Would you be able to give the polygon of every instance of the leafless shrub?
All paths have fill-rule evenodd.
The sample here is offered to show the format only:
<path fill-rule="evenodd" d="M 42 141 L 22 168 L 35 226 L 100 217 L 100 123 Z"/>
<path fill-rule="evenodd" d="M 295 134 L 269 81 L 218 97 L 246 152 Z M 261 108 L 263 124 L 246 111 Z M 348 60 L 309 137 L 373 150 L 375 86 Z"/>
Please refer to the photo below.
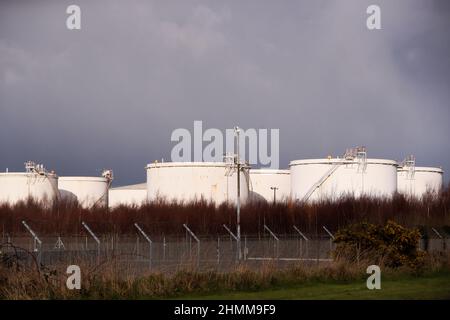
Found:
<path fill-rule="evenodd" d="M 48 207 L 30 200 L 12 206 L 5 204 L 0 205 L 0 227 L 4 233 L 16 234 L 25 232 L 20 221 L 25 220 L 34 226 L 42 235 L 57 234 L 73 235 L 83 232 L 80 221 L 84 221 L 99 233 L 125 234 L 134 232 L 133 222 L 138 222 L 151 234 L 175 235 L 185 233 L 181 225 L 186 222 L 197 234 L 212 235 L 223 233 L 223 223 L 234 228 L 236 219 L 235 207 L 230 204 L 215 205 L 202 199 L 186 203 L 170 202 L 162 199 L 139 206 L 122 206 L 112 209 L 100 208 L 84 209 L 76 203 L 60 201 Z M 295 225 L 305 232 L 312 233 L 319 232 L 323 224 L 333 230 L 337 230 L 349 224 L 363 220 L 375 224 L 385 224 L 389 219 L 408 227 L 423 226 L 446 227 L 450 218 L 450 192 L 448 186 L 437 196 L 424 197 L 420 200 L 398 194 L 391 198 L 359 197 L 344 196 L 336 200 L 325 200 L 309 204 L 302 204 L 285 201 L 277 203 L 250 203 L 242 207 L 241 214 L 242 231 L 248 234 L 262 234 L 264 223 L 280 234 L 293 233 L 292 225 Z"/>

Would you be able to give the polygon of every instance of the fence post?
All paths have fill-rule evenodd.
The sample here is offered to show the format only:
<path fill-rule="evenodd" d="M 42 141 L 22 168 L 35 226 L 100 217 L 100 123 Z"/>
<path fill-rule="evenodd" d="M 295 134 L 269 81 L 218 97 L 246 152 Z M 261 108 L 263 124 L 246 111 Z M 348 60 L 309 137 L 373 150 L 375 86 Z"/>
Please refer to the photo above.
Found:
<path fill-rule="evenodd" d="M 111 252 L 113 255 L 114 251 L 114 233 L 111 237 Z"/>
<path fill-rule="evenodd" d="M 218 236 L 217 241 L 217 265 L 219 268 L 220 264 L 220 236 Z"/>
<path fill-rule="evenodd" d="M 166 259 L 166 243 L 165 236 L 163 236 L 163 259 L 164 263 Z"/>
<path fill-rule="evenodd" d="M 294 225 L 293 226 L 294 230 L 302 237 L 298 240 L 300 241 L 300 254 L 299 256 L 301 259 L 303 250 L 303 239 L 304 239 L 306 241 L 306 245 L 308 245 L 308 243 L 309 239 Z M 302 239 L 301 238 L 304 238 Z"/>
<path fill-rule="evenodd" d="M 237 244 L 238 240 L 238 239 L 236 235 L 235 235 L 224 223 L 223 226 L 229 234 L 230 236 L 230 240 L 232 244 L 232 237 L 236 242 Z M 238 247 L 236 250 L 236 255 L 235 259 L 236 259 L 235 261 L 239 260 L 238 259 Z"/>
<path fill-rule="evenodd" d="M 445 251 L 446 251 L 446 241 L 444 237 L 433 227 L 432 228 L 433 232 L 442 240 L 442 250 Z"/>
<path fill-rule="evenodd" d="M 279 238 L 267 227 L 268 226 L 264 224 L 264 227 L 270 234 L 275 240 L 276 242 L 275 241 L 276 248 L 275 246 L 276 251 L 276 253 L 275 251 L 277 262 L 279 258 Z"/>
<path fill-rule="evenodd" d="M 360 246 L 359 242 L 356 246 L 356 249 L 357 253 L 356 251 L 357 263 L 358 268 L 360 264 Z"/>
<path fill-rule="evenodd" d="M 140 251 L 139 244 L 139 237 L 137 234 L 136 239 L 136 252 L 137 258 L 139 261 L 139 255 Z"/>
<path fill-rule="evenodd" d="M 247 237 L 245 234 L 244 241 L 244 261 L 247 260 L 248 249 L 247 244 Z"/>
<path fill-rule="evenodd" d="M 100 259 L 100 241 L 99 239 L 89 227 L 86 223 L 82 221 L 82 224 L 83 226 L 88 232 L 96 242 L 97 244 L 97 263 L 99 263 Z M 87 239 L 86 237 L 86 241 L 87 243 Z"/>
<path fill-rule="evenodd" d="M 323 228 L 327 233 L 330 237 L 330 255 L 331 257 L 333 246 L 333 242 L 335 239 L 334 235 L 324 226 L 323 227 Z"/>
<path fill-rule="evenodd" d="M 134 225 L 141 234 L 147 241 L 149 244 L 149 267 L 151 270 L 152 266 L 152 241 L 140 226 L 136 223 L 134 223 Z"/>
<path fill-rule="evenodd" d="M 183 224 L 183 227 L 188 231 L 191 236 L 197 243 L 197 267 L 201 266 L 200 265 L 200 241 L 196 235 L 192 232 L 186 224 Z"/>
<path fill-rule="evenodd" d="M 22 223 L 32 236 L 33 238 L 33 247 L 34 245 L 33 251 L 36 252 L 37 252 L 37 257 L 38 269 L 40 269 L 41 260 L 42 242 L 32 229 L 28 226 L 26 222 L 23 219 Z M 37 244 L 39 244 L 39 248 L 38 250 Z"/>

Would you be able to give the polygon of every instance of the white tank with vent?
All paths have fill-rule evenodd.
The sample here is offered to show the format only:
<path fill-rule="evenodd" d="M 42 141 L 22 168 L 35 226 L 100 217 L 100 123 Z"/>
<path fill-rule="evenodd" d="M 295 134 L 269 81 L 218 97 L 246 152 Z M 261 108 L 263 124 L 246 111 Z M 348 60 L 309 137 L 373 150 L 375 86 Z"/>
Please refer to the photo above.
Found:
<path fill-rule="evenodd" d="M 67 201 L 77 201 L 83 208 L 102 207 L 108 207 L 108 193 L 113 178 L 111 169 L 103 172 L 102 177 L 67 176 L 61 177 L 59 179 L 59 187 L 61 199 Z"/>
<path fill-rule="evenodd" d="M 159 199 L 164 199 L 168 201 L 175 200 L 181 202 L 187 202 L 202 198 L 207 201 L 210 201 L 218 205 L 225 202 L 232 204 L 236 203 L 237 193 L 237 173 L 232 163 L 222 162 L 171 162 L 161 163 L 155 162 L 147 166 L 147 182 L 148 200 L 153 201 Z M 240 177 L 240 194 L 241 202 L 244 204 L 248 197 L 248 167 L 242 165 Z"/>
<path fill-rule="evenodd" d="M 314 201 L 324 199 L 328 199 L 335 200 L 343 196 L 351 196 L 358 197 L 362 195 L 374 197 L 390 197 L 397 191 L 397 162 L 392 160 L 367 158 L 365 147 L 357 147 L 359 148 L 349 149 L 342 158 L 334 158 L 330 157 L 323 159 L 319 159 L 297 160 L 290 163 L 291 180 L 291 196 L 293 200 L 302 201 Z"/>
<path fill-rule="evenodd" d="M 6 172 L 0 173 L 0 204 L 5 203 L 13 205 L 20 201 L 26 201 L 28 198 L 46 204 L 50 204 L 59 197 L 58 186 L 58 176 L 53 172 L 47 172 L 43 166 L 30 161 L 25 163 L 26 172 Z"/>
<path fill-rule="evenodd" d="M 265 201 L 270 202 L 277 201 L 277 202 L 289 200 L 290 196 L 290 170 L 266 169 L 250 169 L 249 198 L 252 201 Z"/>

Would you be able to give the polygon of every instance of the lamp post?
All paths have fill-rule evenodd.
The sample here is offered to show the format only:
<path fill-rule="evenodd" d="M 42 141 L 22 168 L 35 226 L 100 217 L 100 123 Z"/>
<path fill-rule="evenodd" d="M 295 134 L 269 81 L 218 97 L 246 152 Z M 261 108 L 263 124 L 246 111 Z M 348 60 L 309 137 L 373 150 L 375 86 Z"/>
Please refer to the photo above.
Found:
<path fill-rule="evenodd" d="M 236 138 L 236 156 L 237 178 L 237 199 L 236 203 L 237 223 L 237 241 L 238 259 L 241 260 L 241 240 L 240 219 L 240 165 L 239 146 L 239 142 L 240 128 L 236 126 L 234 129 Z"/>
<path fill-rule="evenodd" d="M 276 187 L 270 187 L 271 191 L 272 189 L 274 194 L 273 198 L 273 202 L 275 205 L 276 201 L 276 191 L 280 188 Z"/>

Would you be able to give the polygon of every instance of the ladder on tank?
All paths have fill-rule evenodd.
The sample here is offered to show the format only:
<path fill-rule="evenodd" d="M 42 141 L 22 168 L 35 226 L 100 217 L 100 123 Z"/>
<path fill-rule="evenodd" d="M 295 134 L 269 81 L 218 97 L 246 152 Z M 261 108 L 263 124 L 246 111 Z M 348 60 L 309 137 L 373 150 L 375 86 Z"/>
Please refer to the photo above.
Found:
<path fill-rule="evenodd" d="M 415 159 L 414 155 L 408 155 L 403 161 L 400 166 L 406 169 L 407 175 L 407 180 L 414 180 L 415 174 Z"/>
<path fill-rule="evenodd" d="M 358 161 L 358 166 L 357 173 L 364 173 L 366 172 L 367 164 L 367 155 L 366 148 L 364 147 L 359 147 L 355 148 L 357 163 Z"/>
<path fill-rule="evenodd" d="M 238 162 L 237 155 L 236 155 L 232 153 L 226 153 L 223 157 L 223 162 L 226 164 L 225 173 L 224 175 L 227 177 L 227 184 L 226 197 L 228 200 L 229 192 L 229 178 L 232 177 L 235 172 L 237 172 L 237 160 Z M 240 167 L 240 171 L 244 176 L 246 181 L 250 184 L 250 180 L 249 173 L 250 166 L 247 162 L 243 162 L 239 161 Z"/>
<path fill-rule="evenodd" d="M 319 187 L 334 173 L 341 164 L 342 163 L 337 163 L 331 167 L 321 178 L 321 179 L 314 184 L 308 191 L 305 195 L 302 200 L 302 202 L 306 202 Z"/>
<path fill-rule="evenodd" d="M 235 160 L 235 155 L 231 153 L 226 153 L 223 157 L 223 161 L 226 165 L 225 176 L 228 177 L 232 176 L 234 171 L 236 158 Z"/>
<path fill-rule="evenodd" d="M 316 182 L 308 191 L 303 198 L 301 202 L 306 202 L 314 193 L 317 189 L 321 187 L 338 168 L 342 165 L 348 163 L 356 158 L 358 162 L 358 173 L 364 173 L 366 169 L 367 165 L 367 153 L 365 147 L 357 147 L 355 148 L 347 149 L 344 155 L 340 161 L 336 163 Z"/>
<path fill-rule="evenodd" d="M 114 178 L 113 171 L 112 169 L 104 169 L 102 172 L 102 177 L 106 178 L 107 180 L 107 187 L 105 193 L 104 193 L 96 200 L 92 206 L 93 209 L 95 207 L 108 196 L 109 190 L 110 189 Z"/>
<path fill-rule="evenodd" d="M 47 179 L 51 187 L 55 193 L 56 199 L 59 200 L 60 198 L 60 192 L 58 188 L 55 184 L 53 184 L 49 177 L 49 175 L 55 175 L 54 171 L 51 171 L 49 174 L 43 164 L 36 164 L 35 162 L 31 161 L 26 161 L 24 164 L 26 173 L 32 173 L 37 174 L 34 176 L 35 182 L 37 179 L 37 177 L 43 177 L 44 180 Z M 32 184 L 28 178 L 28 184 Z M 28 176 L 29 178 L 32 177 L 33 176 Z"/>

